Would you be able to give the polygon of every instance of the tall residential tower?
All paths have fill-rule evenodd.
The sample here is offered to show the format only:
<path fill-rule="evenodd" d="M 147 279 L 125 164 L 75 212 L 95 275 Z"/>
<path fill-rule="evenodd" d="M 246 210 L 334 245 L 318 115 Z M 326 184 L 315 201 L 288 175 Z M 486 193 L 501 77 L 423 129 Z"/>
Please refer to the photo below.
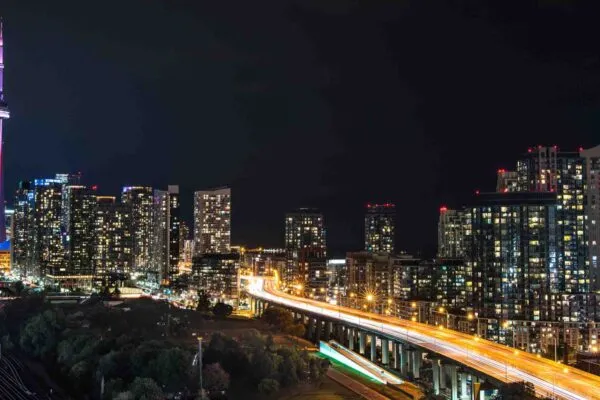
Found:
<path fill-rule="evenodd" d="M 285 244 L 287 255 L 287 266 L 282 278 L 287 285 L 302 285 L 307 295 L 320 296 L 325 297 L 325 290 L 328 280 L 326 273 L 326 237 L 323 214 L 319 210 L 302 208 L 293 212 L 286 214 L 285 229 Z"/>
<path fill-rule="evenodd" d="M 210 190 L 200 191 L 195 192 L 194 211 L 194 249 L 197 255 L 213 253 L 225 254 L 230 252 L 231 212 L 231 189 L 227 187 Z"/>
<path fill-rule="evenodd" d="M 379 204 L 368 203 L 365 218 L 365 250 L 372 253 L 386 253 L 390 254 L 394 252 L 395 219 L 396 219 L 395 205 L 391 203 Z"/>
<path fill-rule="evenodd" d="M 153 188 L 145 186 L 127 186 L 122 188 L 121 202 L 129 206 L 131 210 L 133 264 L 132 269 L 136 272 L 147 270 L 150 266 L 152 227 L 153 193 Z"/>

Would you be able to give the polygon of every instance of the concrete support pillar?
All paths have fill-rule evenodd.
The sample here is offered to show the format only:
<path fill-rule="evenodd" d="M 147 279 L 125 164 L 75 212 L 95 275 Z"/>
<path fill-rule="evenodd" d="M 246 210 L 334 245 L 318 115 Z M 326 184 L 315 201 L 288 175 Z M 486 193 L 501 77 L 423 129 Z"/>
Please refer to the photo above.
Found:
<path fill-rule="evenodd" d="M 420 350 L 415 350 L 413 351 L 412 352 L 412 370 L 413 376 L 416 380 L 420 378 L 420 371 L 422 358 L 422 354 Z"/>
<path fill-rule="evenodd" d="M 359 331 L 359 352 L 361 355 L 365 355 L 366 349 L 366 332 L 362 331 Z"/>
<path fill-rule="evenodd" d="M 386 339 L 381 338 L 382 358 L 382 364 L 386 366 L 390 365 L 389 364 L 389 341 Z"/>
<path fill-rule="evenodd" d="M 442 364 L 441 360 L 440 362 L 440 388 L 441 390 L 445 390 L 447 386 L 447 365 Z"/>
<path fill-rule="evenodd" d="M 436 359 L 432 360 L 432 372 L 433 374 L 432 378 L 433 382 L 433 387 L 434 395 L 439 395 L 440 393 L 440 373 L 441 375 L 440 361 Z"/>
<path fill-rule="evenodd" d="M 370 358 L 372 362 L 376 362 L 377 361 L 376 342 L 376 335 L 372 334 L 371 337 L 370 349 L 371 348 L 370 354 L 371 358 Z"/>
<path fill-rule="evenodd" d="M 315 343 L 317 343 L 318 344 L 321 338 L 322 325 L 322 321 L 318 319 L 316 320 L 315 331 Z"/>
<path fill-rule="evenodd" d="M 330 321 L 326 321 L 325 324 L 325 341 L 327 341 L 328 342 L 331 338 L 331 336 L 333 328 L 333 323 Z"/>
<path fill-rule="evenodd" d="M 342 324 L 337 324 L 337 328 L 336 339 L 339 343 L 343 345 L 345 342 L 345 335 L 346 333 Z"/>
<path fill-rule="evenodd" d="M 451 400 L 458 400 L 458 374 L 457 369 L 459 368 L 455 365 L 449 365 L 450 376 L 451 386 Z"/>
<path fill-rule="evenodd" d="M 460 383 L 461 387 L 460 392 L 460 398 L 463 400 L 467 400 L 469 399 L 467 391 L 467 382 L 468 374 L 461 371 L 460 376 Z"/>
<path fill-rule="evenodd" d="M 348 348 L 350 351 L 354 351 L 355 339 L 355 329 L 353 328 L 349 328 L 347 329 L 348 339 Z"/>
<path fill-rule="evenodd" d="M 400 347 L 400 371 L 402 375 L 406 376 L 407 374 L 408 369 L 409 365 L 409 353 L 407 349 L 405 344 L 401 344 Z"/>
<path fill-rule="evenodd" d="M 400 350 L 400 344 L 397 342 L 393 341 L 392 343 L 393 363 L 393 368 L 397 371 L 400 367 L 400 353 L 399 348 Z"/>
<path fill-rule="evenodd" d="M 307 338 L 308 340 L 312 340 L 313 336 L 314 321 L 312 317 L 310 316 L 308 316 L 307 333 Z"/>

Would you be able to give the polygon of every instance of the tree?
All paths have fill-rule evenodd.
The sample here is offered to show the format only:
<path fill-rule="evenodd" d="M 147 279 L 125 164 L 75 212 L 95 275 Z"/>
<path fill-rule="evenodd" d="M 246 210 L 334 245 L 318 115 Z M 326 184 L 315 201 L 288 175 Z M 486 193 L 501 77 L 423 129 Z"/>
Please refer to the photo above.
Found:
<path fill-rule="evenodd" d="M 70 370 L 68 376 L 73 388 L 79 393 L 84 393 L 89 392 L 92 379 L 92 369 L 90 364 L 87 360 L 82 360 L 75 364 Z"/>
<path fill-rule="evenodd" d="M 279 383 L 277 380 L 269 378 L 264 378 L 259 382 L 258 387 L 258 392 L 261 394 L 268 396 L 273 394 L 279 391 Z"/>
<path fill-rule="evenodd" d="M 156 341 L 144 341 L 131 353 L 130 358 L 131 368 L 133 376 L 150 376 L 153 374 L 152 367 L 153 367 L 152 362 L 164 347 L 163 343 Z"/>
<path fill-rule="evenodd" d="M 230 380 L 229 375 L 226 371 L 225 372 L 219 363 L 214 363 L 205 366 L 203 370 L 203 374 L 204 386 L 209 393 L 211 397 L 221 394 L 226 391 L 229 387 Z"/>
<path fill-rule="evenodd" d="M 304 325 L 299 323 L 298 324 L 294 324 L 289 326 L 286 330 L 285 333 L 297 337 L 302 337 L 306 334 L 306 329 Z"/>
<path fill-rule="evenodd" d="M 93 357 L 95 354 L 98 342 L 95 336 L 88 334 L 72 335 L 58 343 L 57 350 L 57 361 L 62 364 L 68 367 L 71 367 L 79 361 Z"/>
<path fill-rule="evenodd" d="M 147 378 L 137 377 L 132 383 L 129 387 L 128 391 L 132 393 L 134 399 L 139 400 L 163 400 L 165 396 L 164 395 L 161 389 L 153 379 Z"/>
<path fill-rule="evenodd" d="M 223 319 L 231 315 L 233 311 L 233 307 L 230 305 L 220 302 L 216 304 L 215 305 L 212 310 L 213 313 L 216 318 Z"/>
<path fill-rule="evenodd" d="M 321 375 L 321 371 L 319 367 L 318 363 L 316 359 L 312 358 L 309 362 L 309 374 L 311 382 L 315 383 L 319 382 L 322 376 Z"/>
<path fill-rule="evenodd" d="M 14 347 L 14 345 L 9 335 L 7 334 L 8 335 L 3 335 L 1 339 L 0 338 L 1 348 L 4 351 L 13 349 Z"/>
<path fill-rule="evenodd" d="M 113 379 L 106 381 L 105 388 L 103 400 L 108 400 L 117 398 L 118 394 L 123 391 L 124 387 L 124 383 L 121 378 Z M 128 393 L 130 392 L 125 392 Z"/>
<path fill-rule="evenodd" d="M 104 300 L 108 300 L 112 297 L 111 296 L 110 290 L 108 286 L 104 286 L 101 291 L 100 294 L 101 299 Z"/>
<path fill-rule="evenodd" d="M 185 384 L 189 375 L 191 362 L 191 355 L 179 348 L 162 349 L 152 364 L 153 375 L 159 384 L 170 389 L 170 390 L 181 389 Z"/>
<path fill-rule="evenodd" d="M 261 350 L 255 350 L 251 362 L 251 372 L 254 379 L 256 383 L 260 382 L 263 378 L 270 378 L 274 377 L 278 370 L 279 365 L 283 359 L 279 355 L 267 351 Z"/>
<path fill-rule="evenodd" d="M 25 326 L 21 335 L 20 342 L 21 347 L 30 354 L 37 357 L 45 357 L 56 348 L 59 335 L 64 326 L 64 315 L 54 310 L 48 310 L 29 319 Z"/>
<path fill-rule="evenodd" d="M 288 327 L 294 325 L 292 313 L 284 309 L 277 307 L 268 307 L 264 312 L 262 317 L 265 322 L 275 328 L 279 330 L 284 330 Z"/>
<path fill-rule="evenodd" d="M 15 282 L 15 291 L 18 297 L 19 296 L 22 294 L 22 293 L 24 289 L 24 285 L 22 281 L 18 280 L 20 281 Z"/>
<path fill-rule="evenodd" d="M 208 312 L 210 309 L 210 299 L 208 295 L 206 294 L 204 290 L 200 290 L 197 292 L 198 298 L 197 311 L 204 312 Z"/>
<path fill-rule="evenodd" d="M 241 342 L 246 346 L 252 349 L 264 349 L 266 345 L 266 341 L 264 336 L 256 329 L 250 329 L 243 332 L 240 338 Z"/>

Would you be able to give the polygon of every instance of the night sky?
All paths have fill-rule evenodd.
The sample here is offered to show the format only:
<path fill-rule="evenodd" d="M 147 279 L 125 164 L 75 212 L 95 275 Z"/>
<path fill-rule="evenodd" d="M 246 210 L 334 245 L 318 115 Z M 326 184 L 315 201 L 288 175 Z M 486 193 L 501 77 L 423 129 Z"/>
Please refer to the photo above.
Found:
<path fill-rule="evenodd" d="M 284 212 L 302 206 L 320 207 L 325 214 L 330 255 L 362 248 L 363 207 L 367 201 L 395 201 L 398 205 L 397 248 L 432 256 L 436 246 L 438 209 L 442 203 L 454 208 L 467 202 L 475 189 L 493 190 L 497 168 L 511 168 L 519 154 L 535 144 L 559 145 L 564 150 L 600 144 L 600 64 L 598 10 L 577 8 L 569 1 L 307 1 L 262 1 L 128 0 L 96 1 L 0 0 L 0 12 L 5 22 L 5 93 L 13 115 L 5 130 L 5 185 L 9 204 L 18 180 L 52 175 L 56 172 L 81 171 L 87 184 L 97 184 L 101 194 L 117 194 L 124 184 L 145 184 L 164 189 L 169 184 L 181 185 L 183 214 L 191 223 L 193 190 L 231 184 L 233 196 L 233 242 L 251 245 L 282 246 Z"/>

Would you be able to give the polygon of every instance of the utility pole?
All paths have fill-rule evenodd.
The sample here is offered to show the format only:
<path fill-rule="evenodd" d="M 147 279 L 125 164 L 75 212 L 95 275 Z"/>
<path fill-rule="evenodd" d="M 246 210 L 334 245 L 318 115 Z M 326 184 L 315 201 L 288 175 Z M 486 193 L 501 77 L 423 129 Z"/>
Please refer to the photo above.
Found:
<path fill-rule="evenodd" d="M 198 335 L 198 357 L 199 373 L 199 377 L 200 395 L 201 399 L 204 399 L 203 380 L 203 373 L 202 352 L 202 337 Z"/>

